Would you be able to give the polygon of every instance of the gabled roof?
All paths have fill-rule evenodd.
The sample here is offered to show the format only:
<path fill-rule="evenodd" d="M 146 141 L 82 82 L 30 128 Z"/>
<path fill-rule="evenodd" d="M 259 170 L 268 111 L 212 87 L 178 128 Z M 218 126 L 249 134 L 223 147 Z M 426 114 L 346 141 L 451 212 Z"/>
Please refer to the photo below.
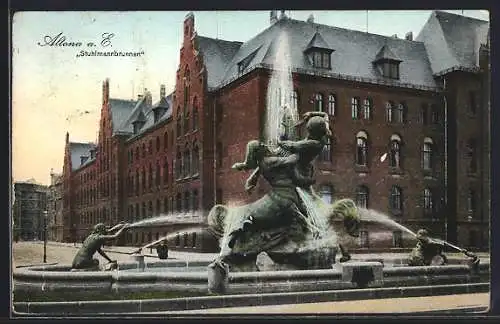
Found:
<path fill-rule="evenodd" d="M 242 43 L 240 42 L 228 41 L 209 38 L 197 35 L 195 42 L 196 42 L 198 51 L 203 55 L 203 60 L 207 70 L 212 71 L 208 74 L 207 81 L 208 87 L 214 87 L 221 83 L 224 77 L 225 68 L 229 64 Z"/>
<path fill-rule="evenodd" d="M 433 74 L 440 74 L 452 68 L 461 68 L 472 69 L 478 67 L 479 53 L 480 44 L 487 44 L 489 26 L 489 22 L 473 18 L 463 16 L 441 11 L 434 11 L 426 23 L 417 37 L 416 40 L 424 43 L 427 51 Z"/>
<path fill-rule="evenodd" d="M 276 51 L 272 49 L 279 44 L 283 33 L 287 35 L 288 44 L 290 49 L 290 61 L 293 69 L 322 73 L 328 73 L 333 77 L 343 76 L 368 80 L 385 82 L 371 62 L 385 44 L 390 48 L 393 55 L 401 59 L 400 70 L 400 80 L 390 81 L 396 86 L 417 86 L 436 89 L 437 85 L 433 77 L 424 43 L 372 34 L 286 18 L 280 20 L 240 46 L 230 61 L 216 57 L 219 52 L 211 50 L 207 52 L 200 46 L 205 62 L 218 62 L 218 64 L 207 65 L 207 74 L 210 81 L 209 88 L 213 89 L 229 83 L 239 77 L 238 68 L 238 63 L 255 51 L 258 50 L 248 68 L 260 65 L 269 65 L 274 63 Z M 321 35 L 321 40 L 317 35 L 314 43 L 324 43 L 328 46 L 334 46 L 335 50 L 331 55 L 332 70 L 315 69 L 307 59 L 304 52 L 311 42 L 316 34 Z M 205 36 L 204 39 L 206 43 L 210 42 Z"/>
<path fill-rule="evenodd" d="M 113 129 L 113 134 L 119 132 L 121 126 L 129 116 L 138 102 L 134 100 L 127 100 L 121 99 L 109 98 L 108 101 L 111 113 Z"/>
<path fill-rule="evenodd" d="M 397 61 L 401 62 L 402 60 L 393 53 L 386 44 L 380 49 L 380 50 L 375 57 L 374 63 L 375 62 L 383 60 Z"/>
<path fill-rule="evenodd" d="M 83 166 L 81 163 L 81 156 L 87 156 L 90 158 L 83 164 L 85 165 L 91 162 L 90 157 L 90 150 L 96 148 L 96 145 L 93 143 L 87 143 L 69 142 L 69 147 L 72 169 L 73 170 L 75 170 Z"/>
<path fill-rule="evenodd" d="M 322 49 L 327 49 L 331 51 L 333 51 L 333 47 L 332 49 L 325 41 L 319 32 L 316 32 L 311 40 L 307 46 L 305 51 L 308 51 L 315 48 Z"/>

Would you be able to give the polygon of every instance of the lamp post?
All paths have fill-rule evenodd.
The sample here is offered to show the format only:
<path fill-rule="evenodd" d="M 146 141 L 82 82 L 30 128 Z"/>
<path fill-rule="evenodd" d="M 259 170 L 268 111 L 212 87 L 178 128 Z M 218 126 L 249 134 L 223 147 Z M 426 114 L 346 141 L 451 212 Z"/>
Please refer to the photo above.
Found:
<path fill-rule="evenodd" d="M 43 263 L 46 263 L 47 261 L 46 255 L 47 239 L 47 221 L 48 211 L 44 210 L 46 211 L 43 211 L 44 219 L 44 242 L 43 259 Z"/>

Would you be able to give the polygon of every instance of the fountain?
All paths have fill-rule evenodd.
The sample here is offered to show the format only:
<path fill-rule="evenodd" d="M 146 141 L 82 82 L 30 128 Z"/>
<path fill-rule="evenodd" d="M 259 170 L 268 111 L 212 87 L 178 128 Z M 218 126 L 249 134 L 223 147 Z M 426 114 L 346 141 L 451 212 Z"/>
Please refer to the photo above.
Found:
<path fill-rule="evenodd" d="M 313 160 L 322 151 L 326 136 L 330 135 L 328 115 L 318 112 L 305 113 L 301 121 L 290 96 L 293 89 L 286 34 L 282 34 L 277 42 L 274 68 L 269 83 L 264 138 L 248 143 L 246 161 L 233 165 L 234 170 L 253 170 L 245 187 L 250 192 L 261 177 L 270 184 L 271 190 L 255 202 L 240 206 L 215 205 L 209 212 L 207 232 L 219 241 L 220 251 L 214 261 L 184 260 L 146 260 L 141 250 L 171 239 L 173 235 L 168 235 L 131 252 L 131 262 L 119 262 L 111 271 L 98 271 L 70 272 L 72 266 L 52 265 L 19 268 L 14 271 L 14 292 L 46 295 L 64 293 L 97 294 L 118 296 L 132 292 L 170 292 L 199 294 L 199 297 L 164 299 L 158 300 L 49 302 L 45 303 L 15 302 L 16 311 L 27 313 L 87 314 L 96 313 L 124 313 L 183 310 L 200 308 L 311 302 L 338 300 L 412 296 L 488 291 L 489 263 L 479 264 L 479 259 L 469 252 L 442 240 L 431 239 L 396 222 L 383 213 L 358 207 L 352 199 L 341 199 L 327 205 L 313 190 L 314 177 Z M 365 220 L 401 230 L 418 240 L 420 252 L 432 243 L 450 247 L 463 253 L 471 259 L 449 258 L 444 265 L 409 265 L 409 260 L 390 260 L 356 257 L 351 258 L 340 244 L 340 229 L 348 236 L 358 237 L 360 224 Z M 165 215 L 121 226 L 121 230 L 141 226 L 155 226 L 167 221 Z M 305 125 L 308 135 L 297 140 L 296 126 Z M 339 250 L 342 255 L 339 264 L 336 260 Z M 200 227 L 184 231 L 202 231 Z"/>

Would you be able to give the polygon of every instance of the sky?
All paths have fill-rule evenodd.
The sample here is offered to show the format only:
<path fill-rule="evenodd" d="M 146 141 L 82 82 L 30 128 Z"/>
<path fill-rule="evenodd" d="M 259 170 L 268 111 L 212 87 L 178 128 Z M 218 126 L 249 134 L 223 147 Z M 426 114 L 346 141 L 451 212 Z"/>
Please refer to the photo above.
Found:
<path fill-rule="evenodd" d="M 57 173 L 62 172 L 66 131 L 70 133 L 70 141 L 87 142 L 96 141 L 102 98 L 102 80 L 110 78 L 110 96 L 114 98 L 130 99 L 135 98 L 146 88 L 152 92 L 154 102 L 159 99 L 160 84 L 165 84 L 168 93 L 174 89 L 182 36 L 182 26 L 186 11 L 98 12 L 17 12 L 13 19 L 12 34 L 12 181 L 23 181 L 34 178 L 39 183 L 50 184 L 50 169 Z M 286 11 L 292 19 L 305 20 L 312 14 L 317 23 L 389 36 L 396 34 L 402 39 L 411 30 L 415 38 L 431 14 L 431 10 L 405 11 L 302 11 Z M 269 26 L 269 11 L 194 11 L 196 31 L 199 35 L 234 41 L 247 41 Z M 80 50 L 101 49 L 143 53 L 135 57 L 76 57 Z M 485 10 L 445 10 L 451 12 L 489 21 L 489 12 Z M 82 42 L 81 47 L 43 45 L 61 33 L 66 42 Z M 103 36 L 112 35 L 108 47 L 100 47 Z M 95 43 L 95 47 L 86 47 L 89 42 Z"/>

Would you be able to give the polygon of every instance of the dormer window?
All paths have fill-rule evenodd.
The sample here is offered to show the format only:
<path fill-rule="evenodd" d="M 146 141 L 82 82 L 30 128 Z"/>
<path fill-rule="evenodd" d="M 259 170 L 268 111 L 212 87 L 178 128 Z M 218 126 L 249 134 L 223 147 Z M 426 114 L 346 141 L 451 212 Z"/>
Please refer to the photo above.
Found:
<path fill-rule="evenodd" d="M 312 38 L 305 50 L 304 53 L 307 57 L 311 65 L 315 68 L 327 69 L 331 69 L 331 55 L 334 51 L 324 40 L 318 31 L 317 31 Z"/>
<path fill-rule="evenodd" d="M 387 44 L 381 48 L 376 57 L 373 63 L 379 70 L 379 71 L 384 78 L 396 79 L 400 79 L 399 69 L 399 65 L 402 61 L 392 52 Z"/>
<path fill-rule="evenodd" d="M 260 47 L 258 48 L 252 52 L 237 64 L 238 68 L 238 74 L 243 74 L 243 73 L 245 70 L 250 64 L 258 52 L 260 48 Z"/>

